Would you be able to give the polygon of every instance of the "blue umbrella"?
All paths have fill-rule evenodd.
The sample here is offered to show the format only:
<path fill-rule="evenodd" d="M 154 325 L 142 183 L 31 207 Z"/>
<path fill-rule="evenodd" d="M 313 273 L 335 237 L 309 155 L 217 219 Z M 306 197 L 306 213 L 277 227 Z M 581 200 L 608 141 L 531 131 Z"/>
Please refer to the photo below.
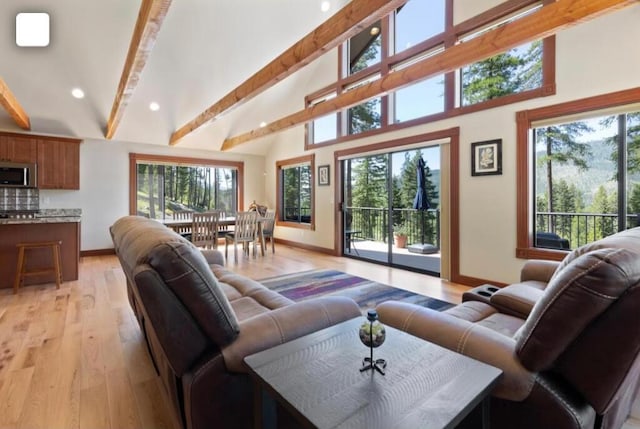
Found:
<path fill-rule="evenodd" d="M 421 211 L 422 221 L 422 238 L 421 243 L 424 243 L 424 212 L 430 208 L 430 205 L 428 199 L 425 182 L 425 168 L 426 166 L 424 161 L 421 156 L 418 161 L 417 168 L 417 189 L 416 194 L 414 198 L 413 204 L 413 208 Z"/>

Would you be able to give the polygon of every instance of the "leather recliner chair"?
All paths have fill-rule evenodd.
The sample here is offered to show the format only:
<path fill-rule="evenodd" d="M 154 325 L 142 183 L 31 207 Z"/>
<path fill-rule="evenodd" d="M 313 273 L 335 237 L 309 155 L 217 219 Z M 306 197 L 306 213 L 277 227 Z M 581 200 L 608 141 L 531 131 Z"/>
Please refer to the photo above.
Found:
<path fill-rule="evenodd" d="M 226 270 L 221 253 L 214 250 L 202 251 L 157 221 L 128 215 L 116 221 L 110 229 L 116 252 L 126 276 L 129 301 L 143 332 L 151 358 L 169 399 L 173 413 L 185 429 L 226 428 L 253 428 L 253 385 L 243 360 L 246 356 L 361 315 L 359 307 L 353 300 L 343 297 L 326 297 L 296 303 L 250 279 Z"/>
<path fill-rule="evenodd" d="M 485 302 L 467 301 L 442 313 L 411 304 L 396 302 L 381 303 L 377 308 L 382 322 L 455 351 L 502 369 L 503 376 L 492 393 L 490 416 L 492 429 L 521 428 L 581 428 L 620 428 L 628 415 L 640 384 L 640 254 L 628 248 L 636 248 L 640 242 L 640 229 L 635 229 L 584 247 L 571 253 L 558 265 L 547 283 L 539 279 L 529 312 L 515 297 L 522 295 L 521 282 L 519 294 L 505 294 L 499 299 L 501 309 L 512 308 L 507 313 Z M 546 272 L 551 271 L 548 264 L 542 264 Z M 622 245 L 617 248 L 606 245 Z"/>

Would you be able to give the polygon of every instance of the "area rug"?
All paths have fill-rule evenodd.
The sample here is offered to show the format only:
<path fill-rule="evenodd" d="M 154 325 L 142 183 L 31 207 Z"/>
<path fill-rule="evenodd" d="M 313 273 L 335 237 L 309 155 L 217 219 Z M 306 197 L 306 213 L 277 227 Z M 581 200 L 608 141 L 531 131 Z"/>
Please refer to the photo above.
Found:
<path fill-rule="evenodd" d="M 380 303 L 388 300 L 403 301 L 441 311 L 454 306 L 454 304 L 430 297 L 414 293 L 335 270 L 325 269 L 319 269 L 260 280 L 260 283 L 294 301 L 302 301 L 321 296 L 344 296 L 352 298 L 364 310 L 373 308 Z"/>

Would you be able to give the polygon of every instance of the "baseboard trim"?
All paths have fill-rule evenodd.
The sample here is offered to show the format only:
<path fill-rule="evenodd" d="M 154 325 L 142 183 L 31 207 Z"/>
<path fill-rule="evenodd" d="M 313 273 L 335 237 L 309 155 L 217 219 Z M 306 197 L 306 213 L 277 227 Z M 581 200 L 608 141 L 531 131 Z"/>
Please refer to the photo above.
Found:
<path fill-rule="evenodd" d="M 461 275 L 460 275 L 450 281 L 460 284 L 467 285 L 473 287 L 479 286 L 483 284 L 491 284 L 500 287 L 504 287 L 508 285 L 507 283 L 498 282 L 493 280 L 484 279 Z"/>
<path fill-rule="evenodd" d="M 80 253 L 80 257 L 104 256 L 115 255 L 115 249 L 112 248 L 108 249 L 101 249 L 89 250 L 81 251 Z"/>
<path fill-rule="evenodd" d="M 332 256 L 336 256 L 334 249 L 325 248 L 311 245 L 303 243 L 276 238 L 276 243 L 292 247 L 316 252 Z"/>

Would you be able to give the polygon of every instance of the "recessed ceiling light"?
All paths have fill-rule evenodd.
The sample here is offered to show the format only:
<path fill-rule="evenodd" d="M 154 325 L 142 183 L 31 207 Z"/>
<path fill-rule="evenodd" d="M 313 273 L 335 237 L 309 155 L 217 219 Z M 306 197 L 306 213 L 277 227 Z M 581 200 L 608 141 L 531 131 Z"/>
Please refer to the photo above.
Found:
<path fill-rule="evenodd" d="M 322 12 L 326 12 L 330 9 L 331 5 L 329 1 L 323 1 L 321 4 L 321 10 Z"/>
<path fill-rule="evenodd" d="M 151 102 L 149 105 L 149 109 L 153 111 L 158 111 L 160 108 L 159 104 L 155 102 Z"/>
<path fill-rule="evenodd" d="M 260 123 L 260 127 L 264 127 L 268 124 L 267 123 L 263 121 L 263 122 Z"/>
<path fill-rule="evenodd" d="M 372 27 L 370 31 L 370 33 L 372 36 L 376 36 L 378 33 L 379 35 L 380 29 L 377 27 Z"/>
<path fill-rule="evenodd" d="M 80 99 L 84 98 L 85 94 L 83 90 L 79 88 L 73 88 L 71 92 L 72 96 L 78 99 Z"/>

